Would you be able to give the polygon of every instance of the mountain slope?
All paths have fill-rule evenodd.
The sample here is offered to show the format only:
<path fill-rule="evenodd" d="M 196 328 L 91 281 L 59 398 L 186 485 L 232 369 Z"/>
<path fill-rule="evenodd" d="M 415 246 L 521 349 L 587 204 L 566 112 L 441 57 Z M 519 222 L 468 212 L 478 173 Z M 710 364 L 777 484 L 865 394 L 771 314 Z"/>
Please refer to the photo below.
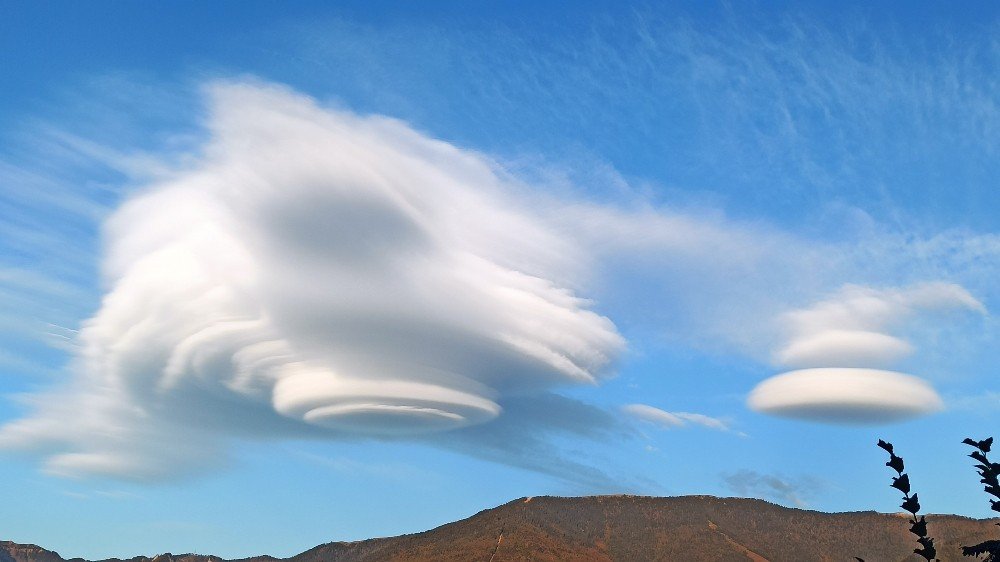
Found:
<path fill-rule="evenodd" d="M 418 534 L 353 542 L 326 543 L 290 558 L 286 562 L 354 562 L 434 560 L 444 562 L 488 561 L 503 531 L 495 562 L 529 561 L 689 561 L 794 562 L 849 560 L 858 555 L 872 562 L 920 560 L 908 555 L 915 546 L 905 521 L 898 515 L 869 512 L 831 514 L 782 507 L 759 500 L 697 496 L 666 498 L 631 496 L 598 496 L 573 498 L 543 497 L 519 499 L 460 521 Z M 962 560 L 958 546 L 976 543 L 1000 534 L 993 520 L 977 520 L 956 516 L 936 515 L 928 517 L 930 533 L 935 537 L 941 561 Z M 0 562 L 63 562 L 59 555 L 34 546 L 0 542 Z M 222 562 L 218 557 L 168 554 L 154 558 L 138 557 L 131 562 Z M 244 562 L 276 562 L 272 557 L 255 557 Z"/>

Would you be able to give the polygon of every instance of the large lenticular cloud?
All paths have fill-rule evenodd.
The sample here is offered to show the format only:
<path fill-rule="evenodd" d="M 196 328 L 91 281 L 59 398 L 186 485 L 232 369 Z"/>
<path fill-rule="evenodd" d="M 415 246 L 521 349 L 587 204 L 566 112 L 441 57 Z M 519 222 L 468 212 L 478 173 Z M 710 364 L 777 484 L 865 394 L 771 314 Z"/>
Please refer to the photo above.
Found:
<path fill-rule="evenodd" d="M 76 379 L 69 388 L 35 397 L 37 413 L 2 429 L 0 443 L 42 450 L 53 472 L 156 476 L 177 469 L 204 438 L 232 433 L 396 436 L 427 433 L 486 423 L 502 415 L 501 398 L 570 383 L 593 384 L 603 377 L 624 343 L 612 324 L 566 288 L 581 264 L 572 243 L 545 227 L 515 201 L 514 190 L 484 159 L 423 136 L 395 121 L 321 109 L 308 99 L 270 86 L 226 85 L 213 89 L 212 138 L 202 161 L 161 184 L 148 187 L 123 206 L 106 225 L 105 296 L 99 312 L 83 327 Z"/>

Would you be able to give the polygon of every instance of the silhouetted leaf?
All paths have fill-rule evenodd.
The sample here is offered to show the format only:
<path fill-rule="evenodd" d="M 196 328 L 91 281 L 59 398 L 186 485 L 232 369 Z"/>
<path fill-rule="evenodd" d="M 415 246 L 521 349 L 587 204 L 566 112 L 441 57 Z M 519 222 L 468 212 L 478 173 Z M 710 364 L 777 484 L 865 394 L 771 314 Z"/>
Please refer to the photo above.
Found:
<path fill-rule="evenodd" d="M 962 549 L 963 556 L 974 556 L 978 557 L 983 555 L 987 555 L 986 562 L 997 562 L 998 557 L 1000 557 L 1000 540 L 992 540 L 971 546 L 963 546 Z"/>
<path fill-rule="evenodd" d="M 984 453 L 989 453 L 993 442 L 993 436 L 981 441 L 976 441 L 970 438 L 965 438 L 962 443 L 975 447 Z"/>
<path fill-rule="evenodd" d="M 904 474 L 899 477 L 894 477 L 892 482 L 891 487 L 895 488 L 899 490 L 905 494 L 909 494 L 910 490 L 910 485 L 908 475 Z"/>
<path fill-rule="evenodd" d="M 936 555 L 936 549 L 932 546 L 928 546 L 918 549 L 914 549 L 914 553 L 915 553 L 929 561 L 934 559 Z"/>
<path fill-rule="evenodd" d="M 913 496 L 906 498 L 904 502 L 901 504 L 901 508 L 910 513 L 915 515 L 920 510 L 920 506 L 917 494 L 914 494 Z"/>
<path fill-rule="evenodd" d="M 917 540 L 922 545 L 922 549 L 915 549 L 914 552 L 928 560 L 933 560 L 936 555 L 936 550 L 934 546 L 934 539 L 927 537 L 922 537 Z"/>
<path fill-rule="evenodd" d="M 927 535 L 927 525 L 924 516 L 920 516 L 919 520 L 912 523 L 910 528 L 910 532 L 920 537 L 923 537 Z"/>
<path fill-rule="evenodd" d="M 903 458 L 899 457 L 892 453 L 890 453 L 890 460 L 885 465 L 893 469 L 898 473 L 902 473 L 904 469 Z"/>

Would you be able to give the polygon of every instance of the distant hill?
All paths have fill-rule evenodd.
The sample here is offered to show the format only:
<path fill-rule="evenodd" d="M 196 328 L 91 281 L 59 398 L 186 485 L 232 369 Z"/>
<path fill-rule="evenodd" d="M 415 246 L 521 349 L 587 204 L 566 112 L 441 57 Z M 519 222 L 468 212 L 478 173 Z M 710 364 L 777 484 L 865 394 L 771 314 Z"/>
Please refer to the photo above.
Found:
<path fill-rule="evenodd" d="M 829 513 L 787 508 L 752 499 L 698 496 L 666 497 L 619 496 L 523 498 L 426 532 L 395 537 L 323 544 L 285 560 L 289 562 L 336 562 L 429 561 L 452 562 L 489 561 L 503 529 L 503 536 L 493 561 L 628 562 L 647 561 L 720 562 L 733 561 L 774 562 L 851 561 L 858 555 L 872 562 L 923 560 L 909 554 L 916 545 L 902 516 L 872 512 Z M 972 560 L 960 556 L 959 544 L 969 545 L 1000 535 L 996 520 L 979 520 L 949 515 L 932 515 L 927 518 L 942 561 Z M 0 562 L 65 562 L 60 555 L 33 545 L 0 542 Z M 152 558 L 136 557 L 129 562 L 223 562 L 218 556 L 163 554 Z M 246 559 L 242 562 L 277 562 L 277 558 L 263 556 Z"/>

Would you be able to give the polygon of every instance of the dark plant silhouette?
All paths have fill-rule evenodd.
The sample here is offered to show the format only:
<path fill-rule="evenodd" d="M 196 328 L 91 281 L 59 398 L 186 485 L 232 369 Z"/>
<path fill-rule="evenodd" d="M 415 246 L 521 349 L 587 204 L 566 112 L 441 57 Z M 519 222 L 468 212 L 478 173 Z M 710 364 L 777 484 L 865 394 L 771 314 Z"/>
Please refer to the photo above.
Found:
<path fill-rule="evenodd" d="M 977 449 L 968 455 L 977 461 L 976 468 L 981 477 L 980 482 L 984 484 L 984 491 L 998 499 L 990 501 L 992 511 L 1000 512 L 1000 482 L 998 478 L 1000 474 L 1000 463 L 992 463 L 988 457 L 994 439 L 990 437 L 981 441 L 976 441 L 970 438 L 963 439 L 963 443 Z M 989 540 L 973 546 L 962 546 L 963 556 L 978 556 L 986 555 L 985 562 L 1000 562 L 1000 540 Z"/>
<path fill-rule="evenodd" d="M 902 458 L 896 455 L 892 444 L 880 439 L 877 445 L 890 454 L 890 460 L 885 464 L 896 472 L 897 476 L 892 478 L 891 486 L 904 494 L 904 500 L 900 507 L 911 514 L 910 532 L 917 536 L 921 547 L 913 551 L 928 561 L 935 560 L 936 550 L 932 539 L 927 534 L 927 524 L 924 516 L 917 517 L 920 506 L 917 494 L 910 495 L 911 488 L 908 475 L 903 472 L 905 466 Z M 991 509 L 1000 513 L 1000 463 L 991 462 L 988 457 L 994 440 L 990 437 L 981 441 L 965 438 L 963 443 L 976 449 L 968 456 L 977 461 L 976 467 L 986 492 L 997 499 L 990 499 Z M 1000 562 L 1000 540 L 990 540 L 974 545 L 961 547 L 963 556 L 979 557 L 986 555 L 984 562 Z M 854 557 L 859 562 L 865 562 L 863 558 Z"/>
<path fill-rule="evenodd" d="M 935 561 L 937 553 L 934 543 L 934 539 L 928 536 L 927 529 L 927 523 L 924 516 L 917 517 L 920 507 L 918 496 L 915 492 L 910 496 L 911 489 L 909 476 L 903 472 L 905 468 L 903 459 L 894 453 L 894 448 L 892 444 L 880 439 L 877 445 L 890 454 L 890 460 L 885 464 L 896 472 L 897 476 L 892 478 L 891 486 L 904 494 L 904 500 L 900 507 L 911 515 L 909 531 L 917 537 L 920 548 L 914 549 L 914 553 L 929 561 Z M 864 560 L 856 557 L 859 562 L 864 562 Z"/>

